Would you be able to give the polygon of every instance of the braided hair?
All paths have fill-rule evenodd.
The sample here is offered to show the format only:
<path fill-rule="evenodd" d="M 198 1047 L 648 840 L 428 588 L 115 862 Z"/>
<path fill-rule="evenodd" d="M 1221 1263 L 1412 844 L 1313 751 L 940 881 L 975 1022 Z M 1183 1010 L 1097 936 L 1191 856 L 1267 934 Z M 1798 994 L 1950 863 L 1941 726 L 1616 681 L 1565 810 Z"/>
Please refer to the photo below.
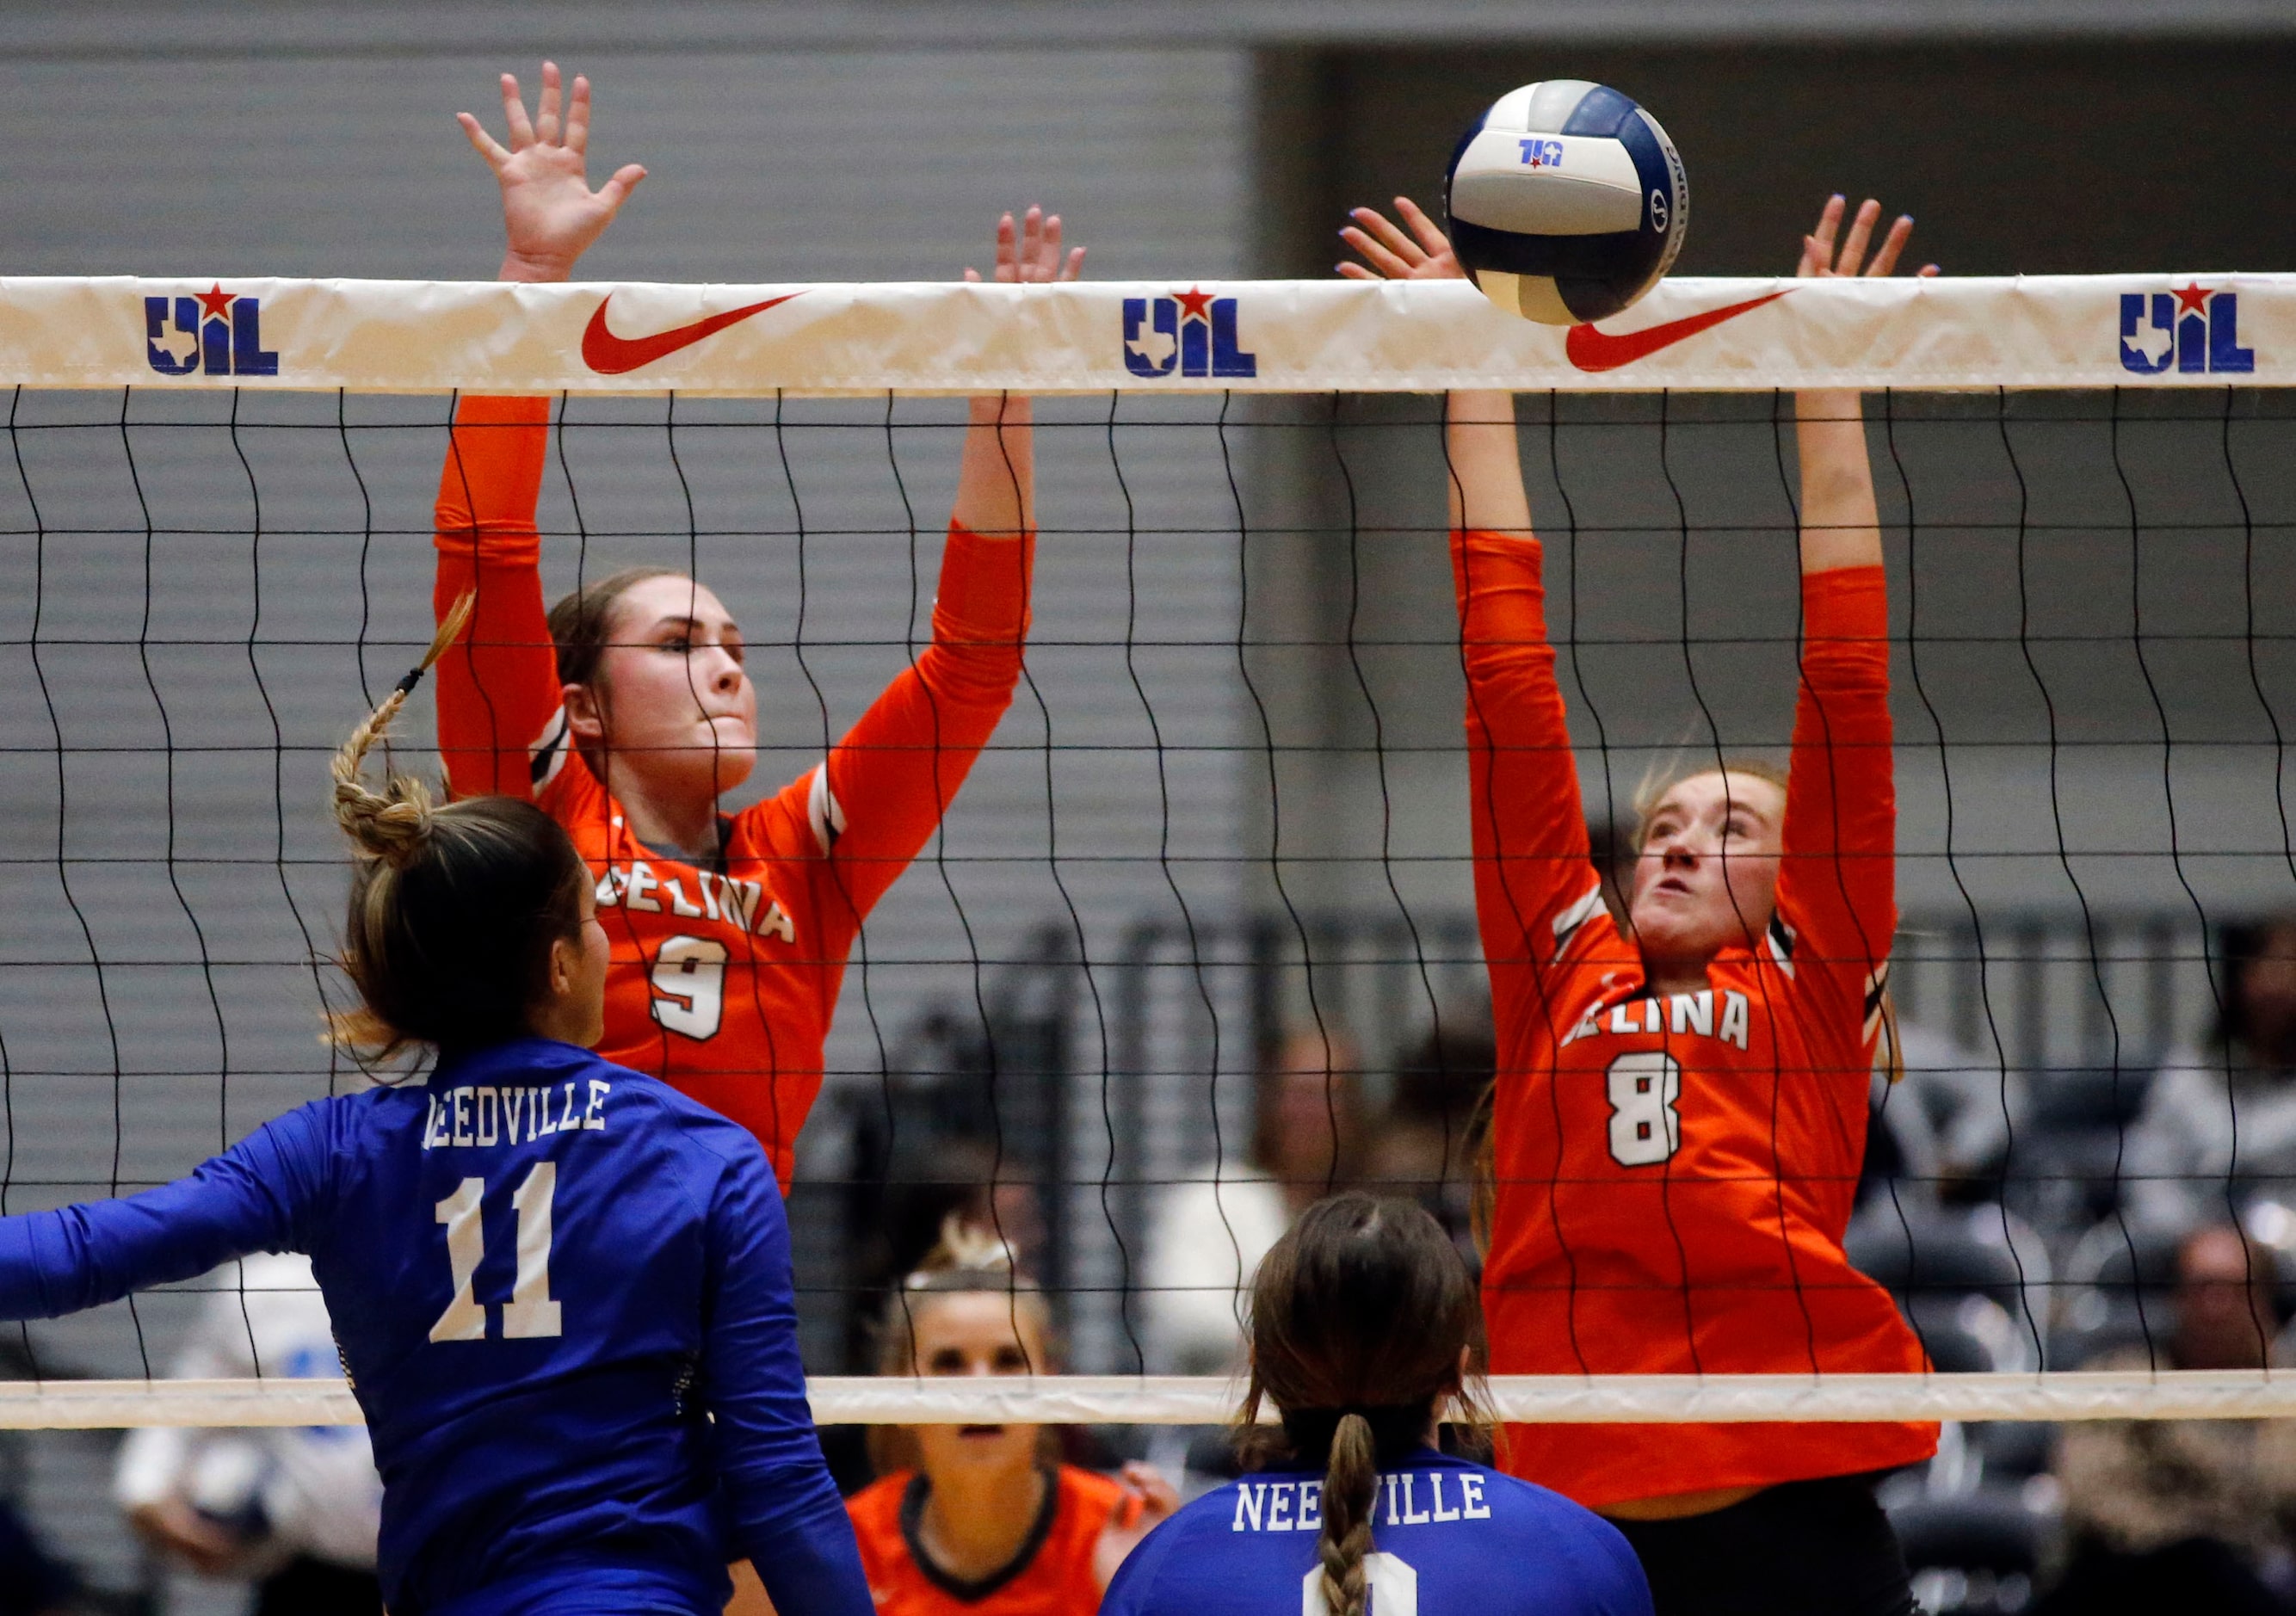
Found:
<path fill-rule="evenodd" d="M 475 1047 L 522 1035 L 549 981 L 552 944 L 581 935 L 580 894 L 589 874 L 563 828 L 531 802 L 492 795 L 439 804 L 422 781 L 388 772 L 381 792 L 365 784 L 362 769 L 367 752 L 386 736 L 419 679 L 460 636 L 475 599 L 466 595 L 443 621 L 426 655 L 358 726 L 332 762 L 334 818 L 353 845 L 353 874 L 339 964 L 359 993 L 358 1007 L 330 1017 L 334 1037 L 372 1060 L 385 1061 L 418 1044 L 445 1049 Z"/>
<path fill-rule="evenodd" d="M 1477 1289 L 1457 1249 L 1433 1217 L 1414 1202 L 1350 1193 L 1323 1200 L 1304 1212 L 1260 1262 L 1251 1292 L 1250 1378 L 1239 1423 L 1249 1432 L 1265 1399 L 1280 1412 L 1283 1447 L 1295 1463 L 1324 1469 L 1319 1544 L 1324 1601 L 1332 1616 L 1364 1616 L 1368 1597 L 1365 1561 L 1374 1546 L 1372 1525 L 1381 1467 L 1397 1465 L 1426 1442 L 1443 1404 L 1455 1402 L 1475 1425 L 1484 1423 L 1473 1390 L 1484 1345 Z"/>

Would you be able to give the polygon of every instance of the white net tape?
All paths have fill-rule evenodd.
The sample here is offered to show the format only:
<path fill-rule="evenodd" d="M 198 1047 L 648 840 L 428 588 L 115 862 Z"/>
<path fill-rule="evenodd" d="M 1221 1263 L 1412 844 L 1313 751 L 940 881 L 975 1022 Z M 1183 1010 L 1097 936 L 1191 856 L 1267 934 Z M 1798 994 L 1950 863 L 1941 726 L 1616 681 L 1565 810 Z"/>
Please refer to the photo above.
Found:
<path fill-rule="evenodd" d="M 1465 283 L 1221 282 L 1184 290 L 1169 283 L 729 286 L 235 280 L 234 285 L 123 278 L 0 278 L 0 383 L 29 387 L 650 393 L 740 395 L 1013 391 L 1414 392 L 1488 386 L 1531 390 L 2092 388 L 2296 384 L 2296 275 L 1849 280 L 1681 279 L 1666 281 L 1608 330 L 1538 326 L 1501 313 Z"/>
<path fill-rule="evenodd" d="M 1490 1406 L 1505 1420 L 1552 1423 L 1805 1423 L 1924 1420 L 2061 1422 L 2122 1419 L 2251 1419 L 2296 1416 L 2296 1374 L 2267 1371 L 2137 1373 L 1882 1374 L 1539 1377 L 1503 1375 L 1490 1380 Z M 1240 1402 L 1237 1383 L 1222 1377 L 1070 1376 L 976 1378 L 816 1377 L 808 1387 L 816 1419 L 824 1424 L 990 1423 L 1211 1425 L 1229 1422 Z M 0 1384 L 0 1430 L 340 1425 L 363 1423 L 348 1385 L 336 1379 L 61 1382 Z"/>

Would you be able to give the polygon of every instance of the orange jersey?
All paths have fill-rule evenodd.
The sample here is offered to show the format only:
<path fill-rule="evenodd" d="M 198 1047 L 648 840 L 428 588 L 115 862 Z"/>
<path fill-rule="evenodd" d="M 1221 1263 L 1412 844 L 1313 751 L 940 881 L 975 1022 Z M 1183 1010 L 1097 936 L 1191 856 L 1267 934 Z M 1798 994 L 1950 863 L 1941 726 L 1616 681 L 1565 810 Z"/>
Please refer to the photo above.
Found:
<path fill-rule="evenodd" d="M 1137 1518 L 1140 1499 L 1113 1480 L 1073 1466 L 1062 1465 L 1020 1553 L 1004 1571 L 979 1584 L 961 1584 L 930 1564 L 917 1546 L 918 1525 L 930 1491 L 923 1475 L 907 1470 L 882 1478 L 847 1501 L 876 1609 L 889 1616 L 1089 1616 L 1099 1608 L 1102 1594 L 1093 1563 L 1099 1537 L 1112 1520 L 1128 1526 Z"/>
<path fill-rule="evenodd" d="M 597 879 L 600 915 L 612 942 L 601 1056 L 664 1079 L 758 1137 L 787 1191 L 796 1139 L 823 1080 L 824 1046 L 847 960 L 863 919 L 927 841 L 1012 699 L 1026 632 L 1031 544 L 951 529 L 944 556 L 931 642 L 812 771 L 725 822 L 722 857 L 709 869 L 647 849 L 628 831 L 621 808 L 569 742 L 541 586 L 536 509 L 545 452 L 546 398 L 469 398 L 460 408 L 437 510 L 437 610 L 476 589 L 476 611 L 463 640 L 439 663 L 438 703 L 441 755 L 455 794 L 504 793 L 530 798 L 565 826 Z"/>
<path fill-rule="evenodd" d="M 1882 987 L 1895 927 L 1893 797 L 1884 575 L 1879 567 L 1821 572 L 1803 579 L 1804 645 L 1775 919 L 1758 946 L 1725 948 L 1699 994 L 1651 997 L 1637 952 L 1602 904 L 1546 620 L 1537 541 L 1471 532 L 1453 537 L 1466 667 L 1475 888 L 1499 1038 L 1493 1226 L 1483 1284 L 1493 1372 L 1529 1374 L 1920 1372 L 1926 1359 L 1887 1293 L 1850 1267 L 1841 1249 L 1863 1153 Z M 1934 1424 L 1512 1427 L 1508 1468 L 1594 1507 L 1630 1499 L 1857 1472 L 1915 1462 L 1935 1450 Z"/>

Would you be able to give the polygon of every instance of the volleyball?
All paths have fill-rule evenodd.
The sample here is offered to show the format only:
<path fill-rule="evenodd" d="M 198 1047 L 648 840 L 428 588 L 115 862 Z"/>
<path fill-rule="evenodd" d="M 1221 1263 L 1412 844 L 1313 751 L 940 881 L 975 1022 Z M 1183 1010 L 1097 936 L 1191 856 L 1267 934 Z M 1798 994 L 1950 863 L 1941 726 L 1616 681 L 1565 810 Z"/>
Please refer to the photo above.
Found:
<path fill-rule="evenodd" d="M 1600 320 L 1628 308 L 1652 287 L 1672 265 L 1687 231 L 1690 204 L 1685 168 L 1671 139 L 1645 109 L 1613 88 L 1583 80 L 1555 78 L 1523 86 L 1501 97 L 1461 138 L 1446 178 L 1450 238 L 1460 264 L 1495 305 L 1537 323 L 1566 325 Z"/>

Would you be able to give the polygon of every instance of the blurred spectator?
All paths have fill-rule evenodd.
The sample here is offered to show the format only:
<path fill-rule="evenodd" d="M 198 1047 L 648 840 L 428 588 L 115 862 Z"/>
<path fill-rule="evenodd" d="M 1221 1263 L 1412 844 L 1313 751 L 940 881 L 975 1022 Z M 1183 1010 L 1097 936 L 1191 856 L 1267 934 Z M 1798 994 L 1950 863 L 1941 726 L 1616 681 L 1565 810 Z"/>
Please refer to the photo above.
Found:
<path fill-rule="evenodd" d="M 158 1427 L 135 1430 L 123 1445 L 114 1481 L 115 1497 L 142 1537 L 155 1548 L 202 1574 L 255 1580 L 254 1616 L 380 1616 L 381 1603 L 374 1571 L 382 1489 L 363 1426 L 224 1431 Z M 178 1379 L 338 1376 L 342 1370 L 330 1321 L 307 1257 L 292 1254 L 257 1256 L 219 1271 L 230 1283 L 210 1295 L 171 1372 Z"/>
<path fill-rule="evenodd" d="M 2143 1113 L 2130 1132 L 2125 1168 L 2129 1210 L 2141 1222 L 2175 1228 L 2223 1217 L 2259 1193 L 2296 1207 L 2296 915 L 2224 929 L 2219 939 L 2225 995 L 2220 1026 L 2210 1049 L 2171 1056 L 2150 1085 Z"/>
<path fill-rule="evenodd" d="M 2229 1616 L 2288 1610 L 2285 1594 L 2267 1581 L 2287 1579 L 2296 1529 L 2296 1422 L 2193 1420 L 2068 1423 L 2059 1440 L 2055 1472 L 2062 1489 L 2070 1558 L 2062 1583 L 2038 1608 L 2048 1616 L 2112 1616 L 2123 1612 L 2206 1611 Z M 2216 1225 L 2190 1235 L 2179 1249 L 2172 1332 L 2166 1344 L 2170 1367 L 2189 1370 L 2253 1369 L 2265 1366 L 2277 1326 L 2273 1307 L 2273 1256 L 2230 1225 Z M 2149 1370 L 2152 1357 L 2141 1346 L 2104 1353 L 2085 1368 Z"/>
<path fill-rule="evenodd" d="M 1885 1181 L 1894 1181 L 1899 1203 L 1954 1204 L 1996 1199 L 1995 1185 L 2005 1164 L 2013 1126 L 2022 1121 L 2027 1109 L 2024 1077 L 1982 1058 L 1946 1036 L 1908 1022 L 1898 1027 L 1903 1074 L 1894 1085 L 1889 1079 L 1887 1044 L 1882 1047 L 1874 1075 L 1866 1163 L 1859 1194 L 1861 1205 Z"/>
<path fill-rule="evenodd" d="M 13 1509 L 0 1504 L 0 1616 L 62 1616 L 77 1608 L 71 1602 L 78 1587 L 70 1573 L 44 1553 Z"/>
<path fill-rule="evenodd" d="M 1398 1054 L 1391 1102 L 1368 1147 L 1365 1177 L 1382 1186 L 1416 1197 L 1464 1249 L 1472 1253 L 1470 1222 L 1473 1183 L 1474 1119 L 1495 1077 L 1496 1060 L 1495 1036 L 1488 1005 L 1446 1014 L 1420 1039 Z"/>
<path fill-rule="evenodd" d="M 1141 1312 L 1154 1366 L 1168 1373 L 1226 1373 L 1241 1363 L 1242 1298 L 1259 1262 L 1300 1210 L 1326 1194 L 1356 1183 L 1360 1151 L 1359 1054 L 1344 1037 L 1309 1031 L 1286 1037 L 1257 1082 L 1252 1152 L 1244 1169 L 1205 1169 L 1201 1177 L 1165 1186 L 1153 1207 L 1144 1266 Z"/>

